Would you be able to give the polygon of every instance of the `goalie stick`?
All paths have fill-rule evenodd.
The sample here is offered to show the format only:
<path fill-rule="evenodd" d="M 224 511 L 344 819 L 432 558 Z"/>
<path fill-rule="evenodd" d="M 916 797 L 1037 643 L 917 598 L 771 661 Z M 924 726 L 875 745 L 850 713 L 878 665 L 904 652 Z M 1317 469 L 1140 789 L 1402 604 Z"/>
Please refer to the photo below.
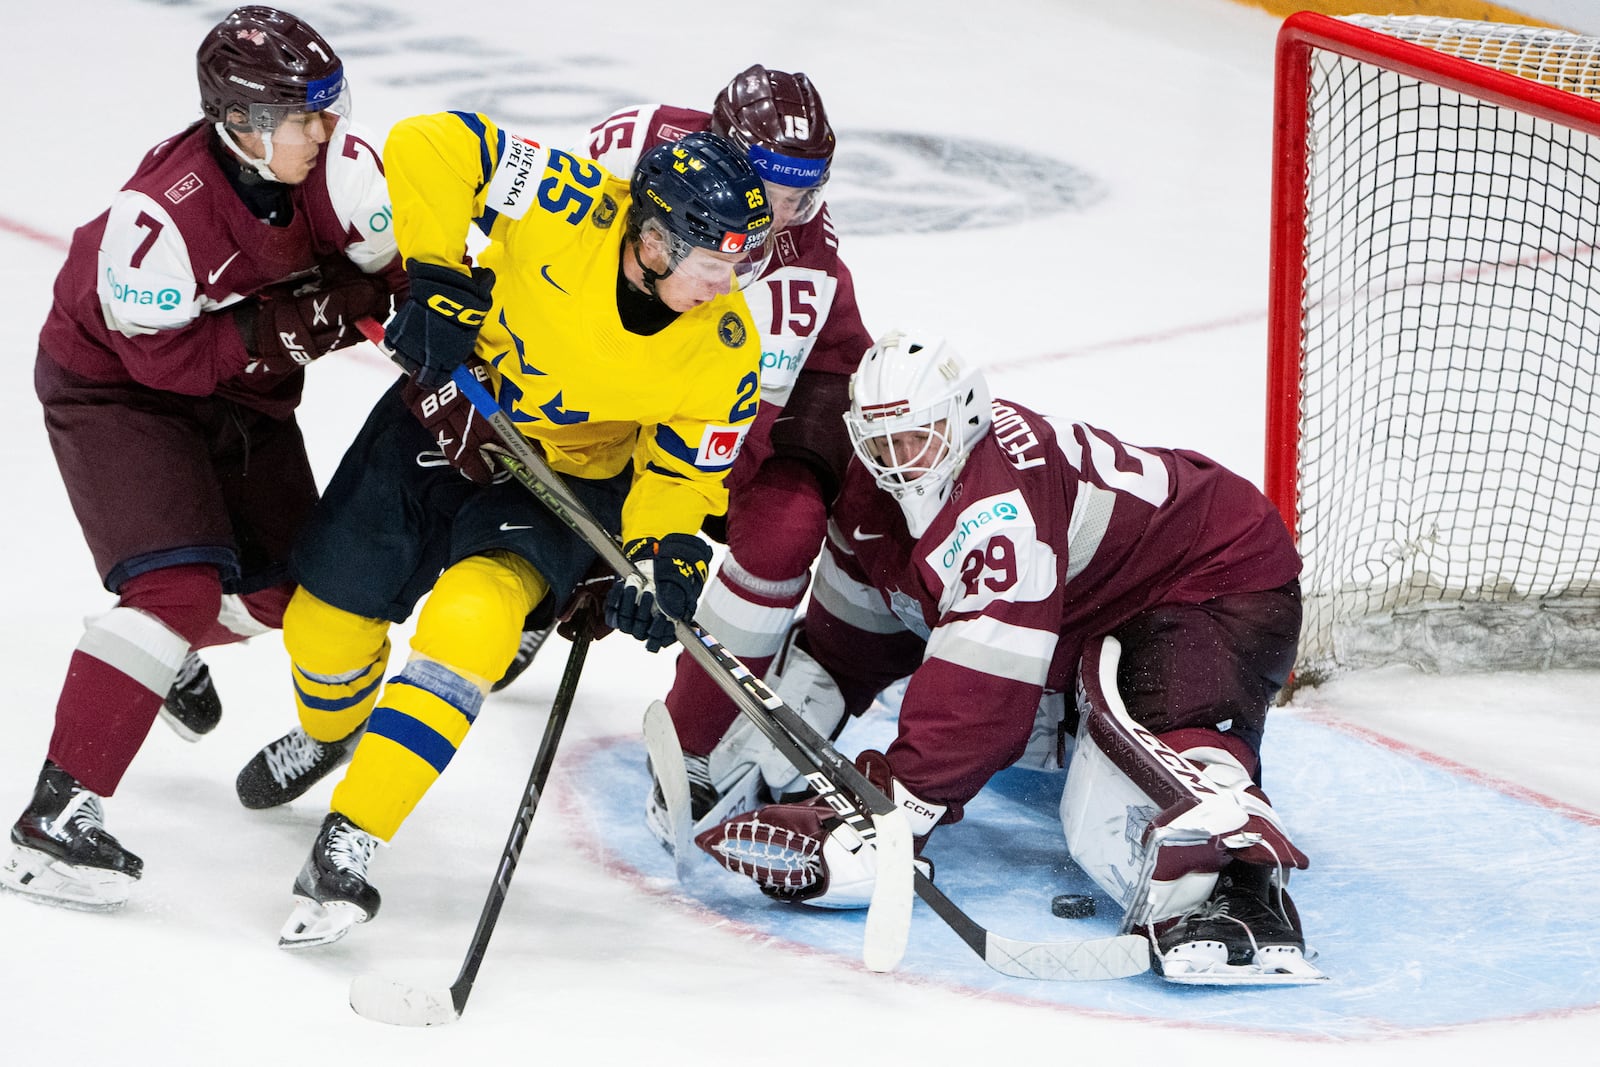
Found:
<path fill-rule="evenodd" d="M 913 891 L 990 967 L 1009 976 L 1045 980 L 1097 980 L 1127 977 L 1149 971 L 1149 944 L 1144 938 L 1132 934 L 1070 942 L 1035 942 L 1004 937 L 987 930 L 971 918 L 914 866 L 912 836 L 903 812 L 714 637 L 696 623 L 674 620 L 675 631 L 685 650 L 753 723 L 806 778 L 811 787 L 867 841 L 876 838 L 878 877 L 868 911 L 862 958 L 870 970 L 890 971 L 903 955 L 909 933 Z M 525 487 L 590 544 L 619 576 L 638 575 L 614 539 L 531 446 L 485 388 L 462 367 L 452 379 L 494 429 L 510 456 L 506 466 Z M 359 321 L 365 335 L 386 352 L 381 326 L 369 318 Z"/>
<path fill-rule="evenodd" d="M 420 987 L 375 975 L 361 975 L 352 980 L 349 997 L 351 1008 L 367 1019 L 398 1025 L 433 1026 L 454 1022 L 463 1012 L 503 904 L 556 753 L 591 639 L 590 627 L 580 621 L 514 823 L 500 857 L 499 864 L 462 965 L 454 982 L 446 989 Z"/>

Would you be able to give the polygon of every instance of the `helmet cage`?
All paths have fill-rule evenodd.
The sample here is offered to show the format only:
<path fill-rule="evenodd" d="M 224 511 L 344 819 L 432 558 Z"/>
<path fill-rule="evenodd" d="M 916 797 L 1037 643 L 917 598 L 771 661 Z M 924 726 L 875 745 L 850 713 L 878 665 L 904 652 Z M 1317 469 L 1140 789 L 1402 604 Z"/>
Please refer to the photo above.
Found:
<path fill-rule="evenodd" d="M 896 331 L 873 343 L 851 381 L 851 405 L 844 417 L 854 451 L 880 488 L 897 499 L 913 536 L 921 536 L 936 517 L 973 448 L 993 424 L 989 392 L 981 374 L 941 340 L 916 341 Z M 925 435 L 916 454 L 908 454 L 903 440 L 897 449 L 895 436 L 910 433 Z"/>

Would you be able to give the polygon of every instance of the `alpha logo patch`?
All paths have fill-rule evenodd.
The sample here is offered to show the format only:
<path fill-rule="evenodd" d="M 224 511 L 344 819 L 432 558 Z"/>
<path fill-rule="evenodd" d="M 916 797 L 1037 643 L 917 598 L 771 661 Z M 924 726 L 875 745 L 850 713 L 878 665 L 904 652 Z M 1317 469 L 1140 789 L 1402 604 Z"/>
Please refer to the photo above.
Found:
<path fill-rule="evenodd" d="M 736 349 L 744 345 L 748 336 L 748 331 L 741 319 L 735 312 L 730 311 L 725 313 L 719 322 L 717 329 L 720 340 L 728 347 Z"/>

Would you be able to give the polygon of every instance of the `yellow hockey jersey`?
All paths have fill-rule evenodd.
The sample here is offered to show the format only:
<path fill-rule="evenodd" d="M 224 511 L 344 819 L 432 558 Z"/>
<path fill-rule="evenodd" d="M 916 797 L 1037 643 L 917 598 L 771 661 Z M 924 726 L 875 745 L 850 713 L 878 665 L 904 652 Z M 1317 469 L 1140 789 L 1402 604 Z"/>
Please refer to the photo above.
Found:
<path fill-rule="evenodd" d="M 496 370 L 496 396 L 523 434 L 540 445 L 554 470 L 578 478 L 615 476 L 633 457 L 636 474 L 621 519 L 623 541 L 698 530 L 705 516 L 726 511 L 727 494 L 722 482 L 758 409 L 760 349 L 744 298 L 738 290 L 690 310 L 653 336 L 634 335 L 623 327 L 615 301 L 629 198 L 629 185 L 592 161 L 515 136 L 476 113 L 450 112 L 409 118 L 394 126 L 383 152 L 401 256 L 460 269 L 467 253 L 469 227 L 477 227 L 488 241 L 474 261 L 496 272 L 492 305 L 475 351 Z"/>

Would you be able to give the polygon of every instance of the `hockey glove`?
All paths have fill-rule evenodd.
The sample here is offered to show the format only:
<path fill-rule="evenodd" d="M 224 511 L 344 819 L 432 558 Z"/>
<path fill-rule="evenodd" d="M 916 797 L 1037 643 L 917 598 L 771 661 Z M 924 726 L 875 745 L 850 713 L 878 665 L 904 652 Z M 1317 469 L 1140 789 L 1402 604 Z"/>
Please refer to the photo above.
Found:
<path fill-rule="evenodd" d="M 245 369 L 246 374 L 282 375 L 293 371 L 330 352 L 365 340 L 355 321 L 363 316 L 382 317 L 388 313 L 391 292 L 383 275 L 367 275 L 343 256 L 325 259 L 311 276 L 267 287 L 237 305 L 235 314 L 250 360 Z"/>
<path fill-rule="evenodd" d="M 446 380 L 442 386 L 432 391 L 421 388 L 414 377 L 402 386 L 402 399 L 434 440 L 443 459 L 474 484 L 486 485 L 509 478 L 510 474 L 495 459 L 496 453 L 505 454 L 496 431 L 459 389 L 454 380 Z M 491 377 L 487 365 L 475 357 L 466 363 L 474 377 L 487 386 Z"/>
<path fill-rule="evenodd" d="M 640 572 L 613 585 L 606 596 L 605 624 L 645 642 L 648 651 L 655 652 L 675 642 L 673 619 L 691 619 L 706 579 L 712 554 L 709 546 L 696 535 L 673 533 L 660 539 L 642 538 L 629 543 L 624 551 Z"/>
<path fill-rule="evenodd" d="M 834 908 L 860 908 L 869 906 L 876 877 L 876 850 L 825 802 L 815 798 L 805 803 L 768 805 L 735 817 L 697 835 L 696 844 L 730 871 L 750 877 L 765 894 L 778 900 Z M 921 800 L 894 777 L 882 752 L 865 750 L 855 760 L 856 767 L 906 812 L 914 832 L 918 855 L 914 863 L 930 878 L 933 864 L 919 855 L 927 836 L 947 811 L 947 806 Z"/>
<path fill-rule="evenodd" d="M 463 362 L 474 353 L 478 333 L 492 305 L 493 270 L 473 266 L 470 277 L 452 268 L 411 260 L 406 263 L 411 292 L 386 327 L 385 338 L 400 364 L 425 391 L 440 387 Z"/>

